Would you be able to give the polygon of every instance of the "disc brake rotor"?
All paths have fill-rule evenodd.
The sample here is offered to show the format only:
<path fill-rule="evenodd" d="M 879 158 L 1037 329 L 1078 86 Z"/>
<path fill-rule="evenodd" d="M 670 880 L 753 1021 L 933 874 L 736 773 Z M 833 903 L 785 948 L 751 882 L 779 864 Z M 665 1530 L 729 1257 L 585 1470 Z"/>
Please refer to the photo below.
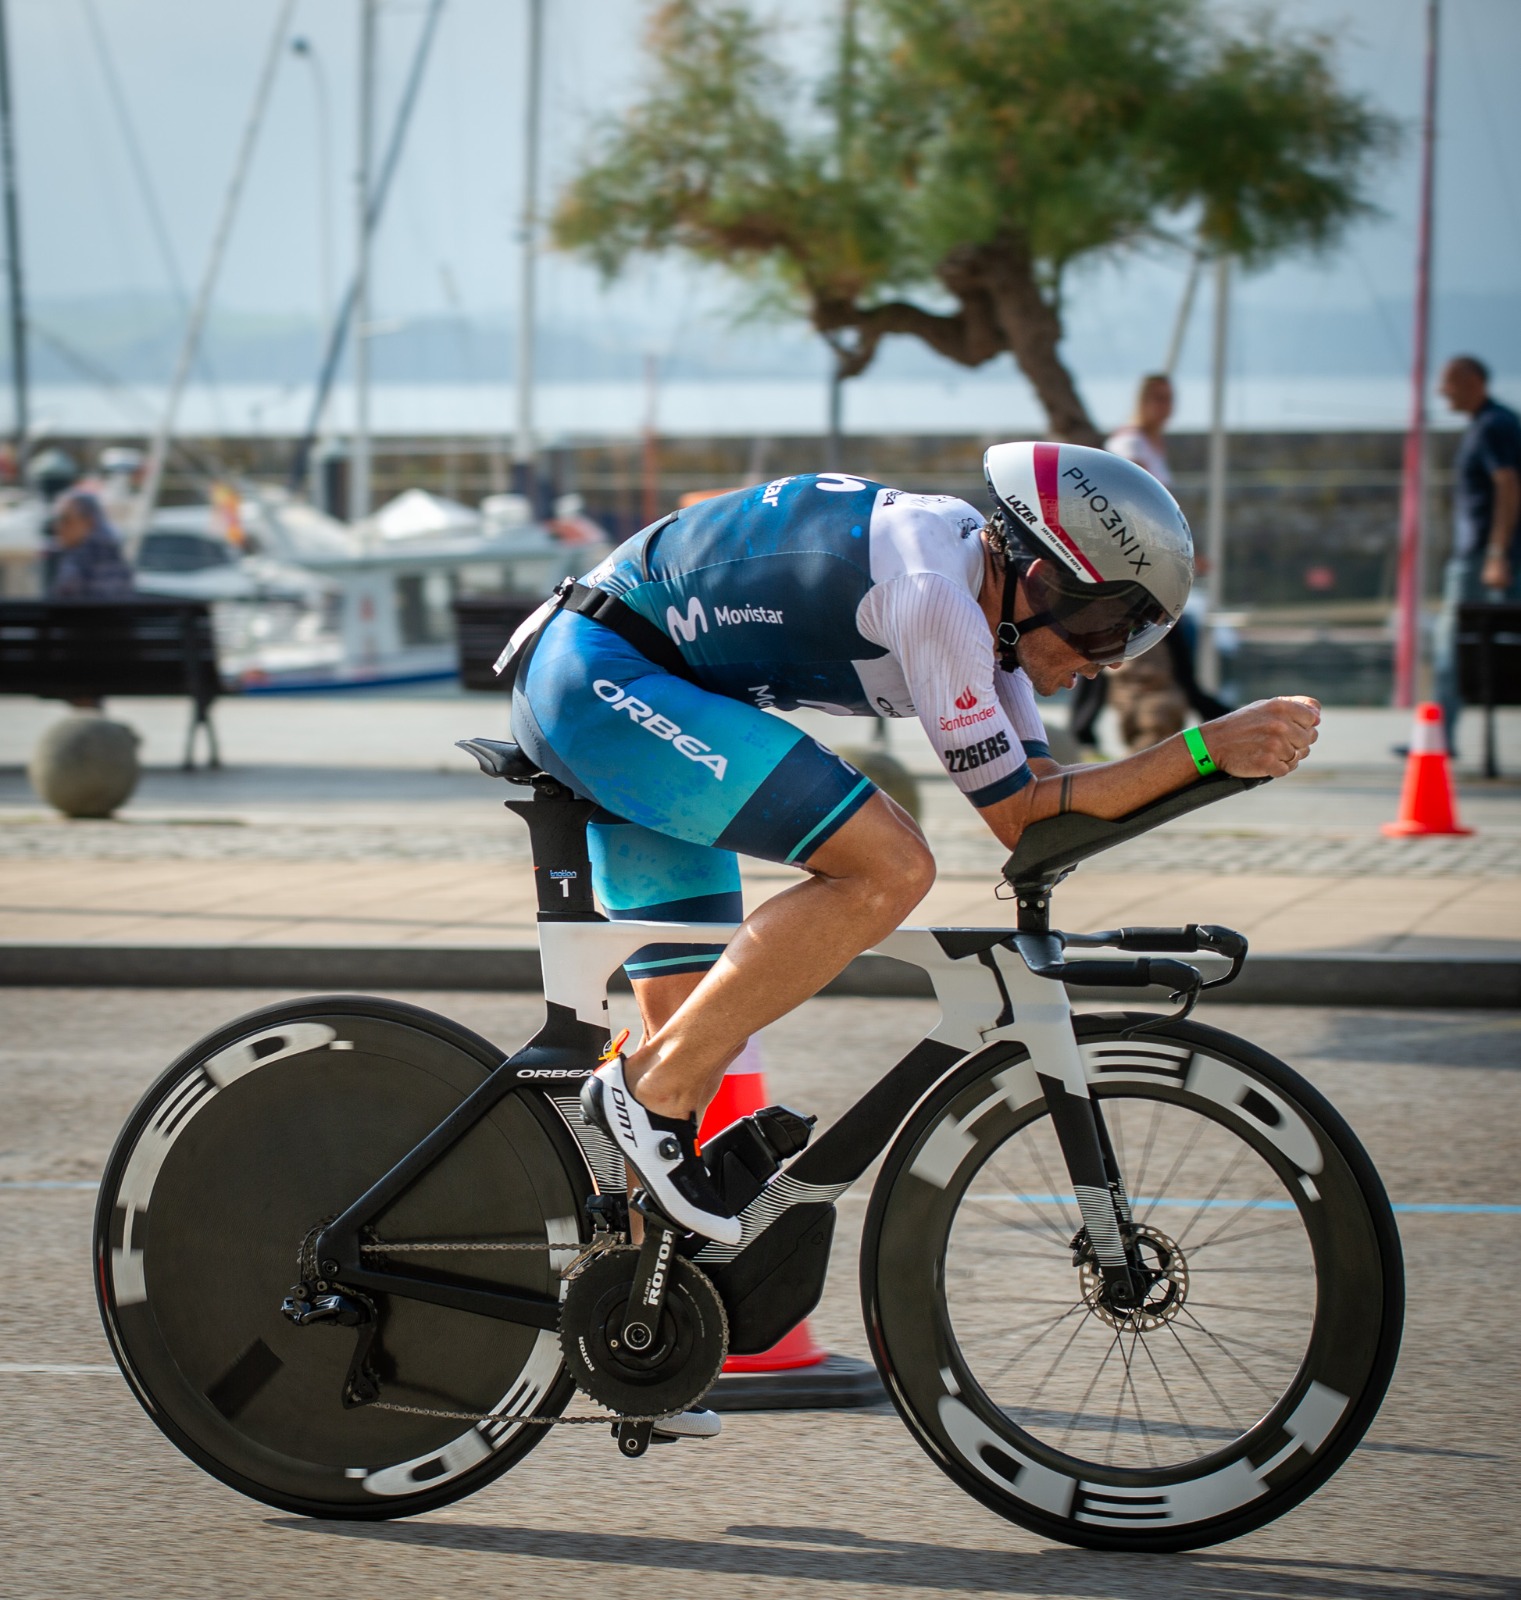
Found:
<path fill-rule="evenodd" d="M 1079 1266 L 1080 1291 L 1091 1312 L 1121 1331 L 1151 1332 L 1176 1318 L 1182 1310 L 1189 1292 L 1189 1274 L 1185 1257 L 1175 1241 L 1155 1228 L 1140 1223 L 1133 1228 L 1133 1238 L 1140 1266 L 1149 1281 L 1142 1304 L 1134 1307 L 1115 1307 L 1109 1300 L 1099 1268 L 1089 1251 Z"/>
<path fill-rule="evenodd" d="M 716 1289 L 704 1273 L 686 1258 L 675 1257 L 655 1342 L 645 1351 L 630 1350 L 623 1337 L 625 1315 L 638 1260 L 637 1251 L 621 1250 L 594 1257 L 571 1282 L 561 1306 L 560 1339 L 563 1357 L 578 1387 L 592 1399 L 622 1415 L 671 1416 L 697 1404 L 717 1380 L 727 1353 L 727 1319 Z"/>

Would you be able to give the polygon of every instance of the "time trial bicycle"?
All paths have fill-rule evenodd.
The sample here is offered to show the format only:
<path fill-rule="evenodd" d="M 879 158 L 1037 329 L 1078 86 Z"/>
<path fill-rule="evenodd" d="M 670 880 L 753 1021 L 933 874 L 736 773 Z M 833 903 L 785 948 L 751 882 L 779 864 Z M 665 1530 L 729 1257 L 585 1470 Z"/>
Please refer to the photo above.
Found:
<path fill-rule="evenodd" d="M 734 1248 L 683 1234 L 647 1207 L 642 1245 L 631 1241 L 623 1164 L 606 1136 L 582 1120 L 576 1092 L 609 1043 L 607 978 L 641 943 L 715 942 L 715 926 L 603 920 L 593 903 L 585 829 L 593 810 L 503 741 L 461 741 L 485 771 L 532 790 L 507 806 L 530 825 L 547 1016 L 533 1039 L 509 1054 L 449 1019 L 391 999 L 318 996 L 267 1007 L 233 1021 L 184 1052 L 143 1097 L 118 1138 L 101 1185 L 94 1244 L 98 1302 L 116 1358 L 147 1414 L 178 1447 L 221 1481 L 275 1507 L 333 1519 L 403 1517 L 460 1499 L 519 1463 L 557 1422 L 611 1420 L 621 1453 L 637 1457 L 658 1420 L 700 1403 L 729 1354 L 766 1350 L 816 1306 L 826 1277 L 838 1198 L 886 1150 L 866 1215 L 859 1276 L 869 1346 L 893 1405 L 937 1467 L 993 1511 L 1055 1540 L 1120 1550 L 1171 1551 L 1235 1538 L 1282 1514 L 1327 1480 L 1363 1437 L 1391 1380 L 1403 1322 L 1403 1269 L 1396 1227 L 1379 1177 L 1349 1127 L 1319 1092 L 1266 1051 L 1187 1015 L 1206 980 L 1181 954 L 1213 952 L 1239 973 L 1247 942 L 1219 926 L 1062 933 L 1050 924 L 1052 890 L 1082 859 L 1251 785 L 1222 773 L 1112 822 L 1071 813 L 1027 828 L 1004 870 L 1016 927 L 899 929 L 878 950 L 927 972 L 941 1009 L 938 1024 L 817 1139 L 802 1116 L 777 1106 L 732 1124 L 702 1154 L 744 1227 Z M 1162 984 L 1175 1009 L 1073 1015 L 1067 988 L 1139 989 Z M 578 1388 L 604 1409 L 590 1418 L 562 1415 Z M 1104 947 L 1129 957 L 1068 955 Z"/>

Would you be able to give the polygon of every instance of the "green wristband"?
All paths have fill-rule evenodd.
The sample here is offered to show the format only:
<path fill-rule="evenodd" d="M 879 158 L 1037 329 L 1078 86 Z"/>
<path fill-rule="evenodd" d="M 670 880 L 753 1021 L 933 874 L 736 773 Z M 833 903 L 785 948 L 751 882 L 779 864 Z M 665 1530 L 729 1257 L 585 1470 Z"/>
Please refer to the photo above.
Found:
<path fill-rule="evenodd" d="M 1183 737 L 1199 774 L 1206 776 L 1213 774 L 1219 770 L 1209 753 L 1199 727 L 1191 727 L 1183 730 Z"/>

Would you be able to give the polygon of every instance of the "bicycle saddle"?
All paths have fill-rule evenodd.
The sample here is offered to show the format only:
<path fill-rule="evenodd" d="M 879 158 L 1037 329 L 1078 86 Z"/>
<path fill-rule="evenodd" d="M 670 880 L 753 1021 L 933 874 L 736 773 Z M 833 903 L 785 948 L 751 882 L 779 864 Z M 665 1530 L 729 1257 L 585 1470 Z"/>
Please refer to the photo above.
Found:
<path fill-rule="evenodd" d="M 1114 820 L 1073 812 L 1036 822 L 1025 829 L 1003 869 L 1006 880 L 1017 887 L 1050 887 L 1068 874 L 1079 862 L 1138 836 L 1170 820 L 1267 782 L 1266 778 L 1238 778 L 1222 772 L 1201 779 L 1183 789 L 1164 796 Z"/>
<path fill-rule="evenodd" d="M 472 738 L 455 741 L 456 745 L 473 756 L 484 773 L 521 785 L 530 785 L 540 770 L 515 743 L 486 738 Z"/>

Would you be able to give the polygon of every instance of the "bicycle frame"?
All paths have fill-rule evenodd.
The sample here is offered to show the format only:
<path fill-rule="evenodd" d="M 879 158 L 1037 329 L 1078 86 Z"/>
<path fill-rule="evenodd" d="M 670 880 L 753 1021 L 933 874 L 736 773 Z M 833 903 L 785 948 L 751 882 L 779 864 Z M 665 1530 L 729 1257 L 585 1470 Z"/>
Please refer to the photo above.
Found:
<path fill-rule="evenodd" d="M 924 970 L 941 1009 L 938 1024 L 808 1148 L 798 1153 L 741 1213 L 743 1236 L 737 1247 L 697 1240 L 694 1258 L 714 1278 L 728 1306 L 734 1350 L 765 1349 L 812 1309 L 823 1289 L 833 1231 L 834 1202 L 876 1159 L 923 1096 L 960 1064 L 989 1046 L 1020 1042 L 1037 1068 L 1095 1258 L 1111 1291 L 1121 1298 L 1133 1293 L 1120 1223 L 1130 1221 L 1123 1186 L 1079 1054 L 1062 974 L 1061 937 L 1048 930 L 1049 891 L 1019 894 L 1019 928 L 900 928 L 874 950 Z M 315 1250 L 323 1274 L 354 1289 L 412 1298 L 550 1330 L 558 1326 L 557 1300 L 443 1276 L 366 1265 L 361 1248 L 365 1227 L 508 1094 L 525 1093 L 567 1125 L 586 1161 L 589 1186 L 622 1188 L 622 1164 L 606 1137 L 582 1121 L 573 1092 L 593 1069 L 609 1037 L 607 982 L 623 961 L 642 945 L 727 942 L 736 926 L 605 920 L 595 908 L 584 828 L 594 808 L 544 779 L 533 799 L 506 803 L 530 825 L 547 1019 L 537 1036 L 507 1059 L 407 1155 L 321 1232 Z M 1194 974 L 1180 963 L 1152 964 Z"/>

